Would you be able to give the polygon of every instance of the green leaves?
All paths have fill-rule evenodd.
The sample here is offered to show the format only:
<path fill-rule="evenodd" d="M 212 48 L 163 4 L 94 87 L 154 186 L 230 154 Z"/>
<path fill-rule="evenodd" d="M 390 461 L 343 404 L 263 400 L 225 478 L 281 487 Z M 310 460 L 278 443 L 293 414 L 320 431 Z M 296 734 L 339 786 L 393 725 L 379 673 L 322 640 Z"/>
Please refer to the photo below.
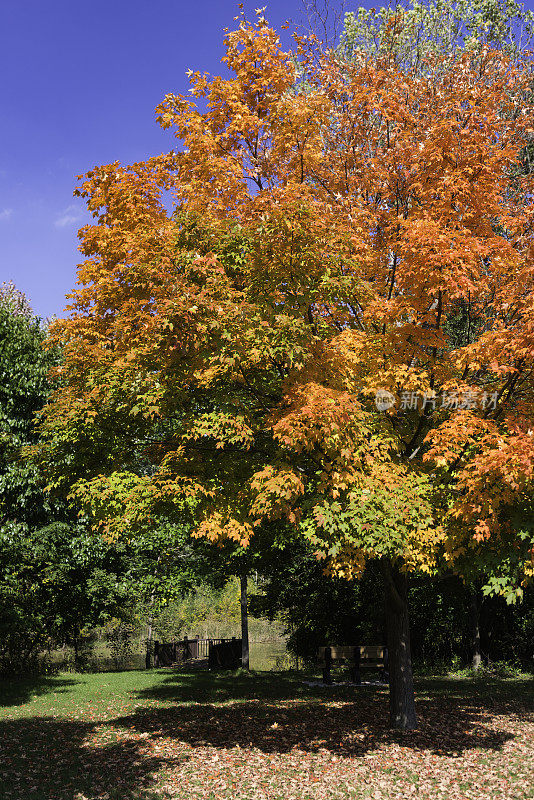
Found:
<path fill-rule="evenodd" d="M 84 626 L 95 626 L 123 611 L 128 595 L 128 584 L 124 581 L 125 568 L 123 553 L 107 544 L 81 525 L 54 522 L 35 530 L 21 523 L 7 522 L 0 526 L 0 571 L 2 575 L 0 590 L 0 672 L 24 672 L 29 665 L 24 663 L 25 658 L 32 660 L 50 643 L 72 643 Z"/>
<path fill-rule="evenodd" d="M 45 403 L 51 389 L 48 374 L 52 367 L 59 363 L 59 354 L 56 349 L 44 350 L 46 332 L 41 327 L 39 320 L 34 317 L 24 296 L 11 287 L 11 293 L 7 295 L 0 293 L 0 516 L 23 521 L 31 525 L 44 523 L 47 518 L 48 502 L 42 495 L 35 467 L 26 463 L 22 456 L 22 447 L 35 444 L 37 437 L 35 416 Z"/>

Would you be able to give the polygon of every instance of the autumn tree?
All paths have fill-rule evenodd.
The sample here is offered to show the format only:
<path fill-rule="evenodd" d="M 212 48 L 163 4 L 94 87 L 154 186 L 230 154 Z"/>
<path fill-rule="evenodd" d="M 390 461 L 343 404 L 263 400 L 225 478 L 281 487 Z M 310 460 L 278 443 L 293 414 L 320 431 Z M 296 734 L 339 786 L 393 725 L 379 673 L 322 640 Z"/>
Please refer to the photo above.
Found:
<path fill-rule="evenodd" d="M 175 131 L 182 150 L 126 168 L 116 164 L 91 169 L 79 189 L 96 221 L 80 231 L 83 261 L 68 318 L 55 323 L 51 336 L 64 347 L 63 384 L 43 416 L 44 443 L 37 452 L 53 490 L 69 491 L 111 536 L 132 535 L 163 507 L 191 525 L 195 536 L 247 545 L 256 532 L 293 526 L 310 541 L 329 571 L 352 578 L 371 560 L 378 561 L 385 580 L 390 666 L 390 724 L 402 728 L 415 727 L 406 582 L 409 571 L 434 572 L 442 562 L 466 572 L 493 563 L 494 591 L 513 593 L 532 572 L 532 535 L 525 516 L 532 494 L 533 306 L 532 178 L 515 169 L 530 135 L 530 62 L 488 49 L 461 53 L 446 67 L 430 54 L 423 72 L 404 71 L 388 57 L 360 55 L 350 63 L 323 56 L 313 41 L 298 40 L 299 63 L 281 48 L 276 34 L 261 17 L 254 25 L 244 21 L 225 40 L 229 79 L 190 72 L 190 96 L 168 95 L 158 110 L 160 124 Z M 136 467 L 131 454 L 146 452 L 146 469 Z M 168 215 L 163 195 L 170 190 L 176 211 Z"/>

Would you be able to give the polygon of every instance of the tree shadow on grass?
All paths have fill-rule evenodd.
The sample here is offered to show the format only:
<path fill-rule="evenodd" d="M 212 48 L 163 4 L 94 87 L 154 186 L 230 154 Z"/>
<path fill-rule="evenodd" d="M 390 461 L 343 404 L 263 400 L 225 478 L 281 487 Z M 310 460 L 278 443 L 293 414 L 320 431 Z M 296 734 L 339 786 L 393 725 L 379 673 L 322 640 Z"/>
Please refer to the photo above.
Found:
<path fill-rule="evenodd" d="M 456 698 L 464 701 L 468 698 L 482 703 L 489 708 L 496 706 L 503 708 L 510 705 L 523 707 L 525 711 L 534 710 L 534 677 L 525 676 L 521 678 L 504 679 L 488 676 L 475 676 L 467 678 L 438 678 L 434 677 L 419 679 L 417 682 L 420 693 L 428 693 L 435 697 L 440 696 L 450 699 Z"/>
<path fill-rule="evenodd" d="M 414 750 L 457 756 L 471 749 L 501 750 L 505 742 L 515 737 L 502 725 L 495 725 L 496 709 L 485 707 L 483 698 L 428 696 L 418 701 L 419 729 L 412 732 L 391 731 L 388 726 L 388 691 L 370 687 L 329 691 L 320 690 L 313 695 L 308 688 L 300 698 L 295 693 L 295 683 L 279 684 L 278 697 L 273 697 L 266 683 L 256 680 L 245 681 L 231 676 L 214 676 L 199 683 L 181 673 L 163 684 L 139 693 L 140 697 L 170 700 L 173 691 L 176 705 L 169 708 L 143 709 L 113 722 L 155 736 L 169 736 L 193 746 L 256 748 L 266 753 L 285 753 L 295 748 L 309 752 L 329 751 L 335 756 L 358 757 L 390 743 L 398 743 Z M 198 704 L 189 705 L 192 699 Z"/>
<path fill-rule="evenodd" d="M 167 672 L 166 677 L 159 673 L 160 680 L 153 686 L 138 692 L 137 696 L 145 700 L 156 700 L 162 702 L 199 703 L 220 702 L 253 699 L 270 699 L 289 700 L 307 693 L 300 674 L 296 679 L 286 672 L 214 672 L 181 669 Z"/>
<path fill-rule="evenodd" d="M 326 752 L 345 758 L 358 758 L 393 743 L 417 752 L 460 757 L 468 750 L 498 751 L 516 735 L 510 725 L 510 706 L 490 704 L 483 697 L 458 688 L 450 697 L 429 690 L 418 700 L 419 730 L 407 733 L 391 731 L 387 726 L 387 691 L 374 687 L 356 688 L 310 689 L 287 677 L 271 676 L 170 674 L 163 682 L 137 693 L 146 703 L 159 699 L 173 704 L 162 707 L 143 706 L 118 718 L 95 722 L 44 717 L 8 719 L 0 723 L 0 800 L 101 800 L 164 800 L 166 795 L 157 792 L 158 773 L 186 766 L 197 747 L 203 759 L 203 748 L 234 748 L 281 755 L 295 750 L 310 754 Z M 525 707 L 517 702 L 513 713 L 524 713 Z"/>
<path fill-rule="evenodd" d="M 84 797 L 88 800 L 104 797 L 119 800 L 153 800 L 156 796 L 161 800 L 167 795 L 154 794 L 155 776 L 161 768 L 175 766 L 184 759 L 157 757 L 143 752 L 144 739 L 111 740 L 105 745 L 90 742 L 90 738 L 98 724 L 42 717 L 0 721 L 0 799 L 5 800 L 71 800 Z"/>
<path fill-rule="evenodd" d="M 37 676 L 32 678 L 18 679 L 11 680 L 5 679 L 0 682 L 0 707 L 6 707 L 26 704 L 32 698 L 50 693 L 67 692 L 68 688 L 81 682 L 80 679 L 50 676 Z"/>

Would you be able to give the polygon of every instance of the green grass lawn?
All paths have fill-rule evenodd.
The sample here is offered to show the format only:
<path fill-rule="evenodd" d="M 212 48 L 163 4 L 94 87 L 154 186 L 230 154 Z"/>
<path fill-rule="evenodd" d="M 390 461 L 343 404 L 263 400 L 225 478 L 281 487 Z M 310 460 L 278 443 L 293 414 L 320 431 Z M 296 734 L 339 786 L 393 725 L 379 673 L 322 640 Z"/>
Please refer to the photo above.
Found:
<path fill-rule="evenodd" d="M 313 800 L 336 798 L 412 798 L 419 800 L 521 800 L 534 797 L 534 679 L 482 680 L 427 679 L 418 681 L 419 730 L 409 733 L 390 732 L 387 727 L 387 690 L 380 687 L 306 687 L 301 675 L 267 672 L 242 675 L 193 672 L 151 671 L 87 675 L 67 674 L 3 686 L 0 692 L 0 798 L 8 800 L 164 800 L 168 798 L 202 798 L 208 800 Z"/>

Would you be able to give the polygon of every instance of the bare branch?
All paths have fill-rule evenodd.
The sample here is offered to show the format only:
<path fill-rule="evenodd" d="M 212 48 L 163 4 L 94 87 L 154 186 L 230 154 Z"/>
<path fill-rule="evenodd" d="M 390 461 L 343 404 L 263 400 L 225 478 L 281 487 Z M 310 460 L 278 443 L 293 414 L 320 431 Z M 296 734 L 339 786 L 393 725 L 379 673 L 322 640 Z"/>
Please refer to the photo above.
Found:
<path fill-rule="evenodd" d="M 314 33 L 322 43 L 325 49 L 329 49 L 333 48 L 338 44 L 341 33 L 343 29 L 347 3 L 343 0 L 301 0 L 302 14 L 305 19 L 304 26 L 309 33 Z"/>

